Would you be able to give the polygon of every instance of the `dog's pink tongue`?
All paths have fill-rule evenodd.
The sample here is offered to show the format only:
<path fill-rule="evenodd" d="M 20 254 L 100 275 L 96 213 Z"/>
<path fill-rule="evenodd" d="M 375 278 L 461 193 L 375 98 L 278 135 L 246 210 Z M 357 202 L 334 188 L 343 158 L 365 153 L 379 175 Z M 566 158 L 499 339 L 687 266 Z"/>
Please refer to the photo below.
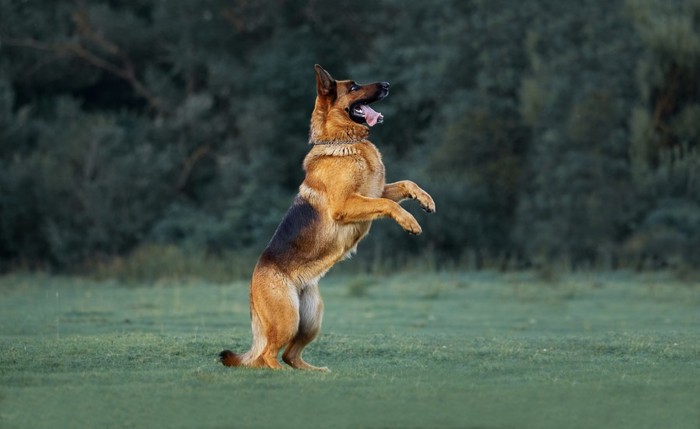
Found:
<path fill-rule="evenodd" d="M 361 108 L 365 116 L 365 119 L 368 125 L 371 127 L 382 121 L 383 117 L 381 113 L 377 112 L 370 107 L 366 105 L 360 105 Z"/>

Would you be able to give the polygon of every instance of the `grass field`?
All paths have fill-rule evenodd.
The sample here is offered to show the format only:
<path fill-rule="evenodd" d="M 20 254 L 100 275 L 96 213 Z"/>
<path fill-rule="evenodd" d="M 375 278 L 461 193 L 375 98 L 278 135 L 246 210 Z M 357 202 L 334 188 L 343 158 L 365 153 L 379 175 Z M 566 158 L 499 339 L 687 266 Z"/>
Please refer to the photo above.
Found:
<path fill-rule="evenodd" d="M 190 281 L 165 281 L 150 285 L 122 285 L 117 283 L 35 275 L 6 276 L 0 279 L 0 428 L 238 428 L 257 427 L 362 428 L 641 428 L 700 429 L 700 284 L 675 282 L 662 274 L 636 275 L 625 273 L 574 275 L 551 284 L 538 281 L 530 274 L 471 273 L 422 275 L 413 273 L 384 277 L 330 276 L 320 283 L 326 306 L 323 333 L 304 353 L 309 363 L 330 366 L 332 373 L 316 373 L 223 368 L 215 359 L 221 349 L 246 350 L 250 340 L 246 284 L 217 285 Z"/>

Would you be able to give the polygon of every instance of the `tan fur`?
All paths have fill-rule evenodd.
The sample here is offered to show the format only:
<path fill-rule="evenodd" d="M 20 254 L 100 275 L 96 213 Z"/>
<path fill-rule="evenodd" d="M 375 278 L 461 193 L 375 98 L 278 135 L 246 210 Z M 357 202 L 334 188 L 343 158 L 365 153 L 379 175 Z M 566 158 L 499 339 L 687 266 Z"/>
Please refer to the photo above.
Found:
<path fill-rule="evenodd" d="M 323 305 L 317 282 L 337 262 L 353 253 L 359 241 L 368 233 L 373 220 L 386 217 L 392 218 L 408 233 L 421 234 L 421 227 L 413 216 L 397 203 L 406 199 L 416 199 L 428 213 L 436 210 L 431 196 L 410 180 L 385 184 L 385 169 L 378 149 L 368 140 L 369 128 L 350 119 L 349 110 L 358 101 L 381 99 L 388 91 L 388 83 L 379 83 L 359 86 L 350 81 L 335 81 L 321 66 L 316 66 L 317 96 L 310 127 L 310 142 L 312 146 L 303 163 L 306 176 L 300 187 L 298 196 L 256 264 L 250 286 L 250 304 L 254 343 L 249 351 L 239 355 L 227 350 L 220 354 L 223 365 L 277 368 L 282 368 L 278 360 L 279 351 L 284 349 L 283 361 L 294 368 L 328 370 L 307 364 L 301 356 L 305 346 L 314 339 L 320 330 L 323 312 Z"/>

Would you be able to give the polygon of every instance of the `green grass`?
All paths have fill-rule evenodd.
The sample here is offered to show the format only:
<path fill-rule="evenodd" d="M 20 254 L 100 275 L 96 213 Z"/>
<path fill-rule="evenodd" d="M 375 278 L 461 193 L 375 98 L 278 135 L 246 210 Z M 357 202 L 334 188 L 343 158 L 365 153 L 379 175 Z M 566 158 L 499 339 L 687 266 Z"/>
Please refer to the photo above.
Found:
<path fill-rule="evenodd" d="M 189 281 L 125 286 L 117 283 L 31 275 L 8 276 L 0 279 L 0 428 L 236 428 L 259 427 L 358 428 L 647 428 L 700 429 L 700 285 L 676 282 L 662 275 L 639 276 L 623 273 L 562 277 L 557 284 L 544 284 L 529 275 L 470 274 L 403 275 L 359 279 L 332 275 L 320 283 L 326 306 L 323 333 L 304 353 L 310 363 L 330 366 L 332 373 L 316 373 L 223 368 L 215 359 L 222 348 L 246 351 L 250 340 L 246 283 L 219 285 Z"/>

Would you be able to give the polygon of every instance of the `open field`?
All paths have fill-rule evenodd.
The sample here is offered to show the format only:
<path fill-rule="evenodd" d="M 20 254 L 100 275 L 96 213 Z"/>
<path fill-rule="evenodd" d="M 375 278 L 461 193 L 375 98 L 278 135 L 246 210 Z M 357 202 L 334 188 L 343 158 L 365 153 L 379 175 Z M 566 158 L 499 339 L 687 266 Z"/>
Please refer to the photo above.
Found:
<path fill-rule="evenodd" d="M 453 273 L 428 275 L 402 274 L 389 277 L 358 277 L 330 276 L 320 283 L 326 306 L 323 333 L 304 353 L 310 363 L 330 366 L 332 373 L 314 373 L 223 368 L 215 359 L 221 349 L 246 350 L 250 342 L 246 284 L 218 285 L 197 282 L 165 281 L 152 285 L 131 285 L 35 275 L 8 276 L 0 279 L 0 428 L 234 428 L 263 427 L 362 428 L 700 428 L 700 284 L 675 282 L 662 274 L 580 274 L 546 285 L 528 274 Z"/>

